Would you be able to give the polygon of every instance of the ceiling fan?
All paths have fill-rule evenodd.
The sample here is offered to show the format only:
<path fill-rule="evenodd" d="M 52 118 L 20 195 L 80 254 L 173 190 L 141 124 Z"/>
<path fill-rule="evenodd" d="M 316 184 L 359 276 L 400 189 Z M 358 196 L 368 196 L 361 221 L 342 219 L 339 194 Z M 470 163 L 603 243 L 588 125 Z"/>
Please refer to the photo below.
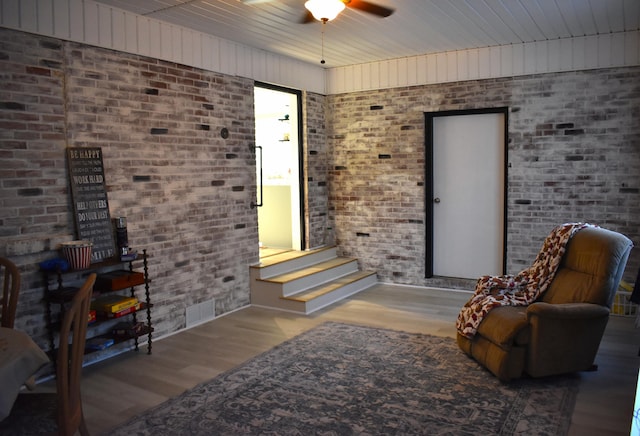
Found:
<path fill-rule="evenodd" d="M 302 19 L 300 23 L 309 23 L 315 20 L 326 22 L 335 18 L 346 8 L 356 9 L 382 18 L 390 16 L 395 10 L 363 0 L 309 0 L 305 2 L 305 7 L 308 11 Z"/>
<path fill-rule="evenodd" d="M 393 9 L 363 0 L 308 0 L 304 3 L 307 11 L 300 21 L 303 25 L 317 20 L 325 23 L 335 18 L 346 8 L 356 9 L 382 18 L 390 16 L 395 11 Z M 250 5 L 254 4 L 269 3 L 277 0 L 240 0 L 245 4 Z"/>
<path fill-rule="evenodd" d="M 395 11 L 393 9 L 363 0 L 307 0 L 304 4 L 307 11 L 300 21 L 303 24 L 310 23 L 316 20 L 322 22 L 322 56 L 320 63 L 325 65 L 324 54 L 324 28 L 327 22 L 334 19 L 346 8 L 350 8 L 358 10 L 383 18 L 390 16 Z M 277 0 L 240 0 L 245 4 L 249 4 L 268 3 Z"/>

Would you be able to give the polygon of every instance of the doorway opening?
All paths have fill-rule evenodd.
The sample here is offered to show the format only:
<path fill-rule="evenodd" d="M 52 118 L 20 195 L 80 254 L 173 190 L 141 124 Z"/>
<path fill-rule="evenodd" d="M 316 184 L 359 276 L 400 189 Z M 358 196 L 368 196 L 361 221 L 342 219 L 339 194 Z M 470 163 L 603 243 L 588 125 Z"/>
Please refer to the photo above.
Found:
<path fill-rule="evenodd" d="M 425 113 L 425 179 L 426 239 L 425 278 L 439 276 L 444 277 L 474 279 L 482 275 L 503 275 L 506 268 L 507 184 L 507 159 L 508 107 L 495 108 Z"/>
<path fill-rule="evenodd" d="M 302 146 L 302 115 L 301 92 L 272 85 L 255 83 L 254 92 L 257 188 L 258 229 L 261 258 L 276 253 L 293 250 L 300 251 L 305 246 L 304 233 Z"/>

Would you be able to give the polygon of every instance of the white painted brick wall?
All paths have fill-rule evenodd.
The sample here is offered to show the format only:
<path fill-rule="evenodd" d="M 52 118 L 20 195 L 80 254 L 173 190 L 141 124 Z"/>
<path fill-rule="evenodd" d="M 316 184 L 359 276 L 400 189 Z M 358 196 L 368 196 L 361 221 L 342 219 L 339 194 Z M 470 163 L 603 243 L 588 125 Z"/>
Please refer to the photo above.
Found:
<path fill-rule="evenodd" d="M 0 29 L 0 60 L 4 83 L 0 92 L 0 154 L 2 161 L 0 184 L 1 255 L 8 255 L 18 263 L 24 278 L 16 322 L 46 346 L 46 336 L 42 280 L 38 271 L 38 262 L 58 255 L 57 244 L 75 238 L 65 158 L 65 147 L 102 147 L 111 216 L 127 216 L 130 247 L 148 250 L 155 335 L 163 335 L 185 326 L 185 308 L 201 301 L 215 300 L 217 315 L 249 304 L 248 265 L 258 260 L 257 216 L 249 205 L 255 198 L 255 173 L 253 95 L 253 82 L 143 57 Z M 229 139 L 221 138 L 221 128 L 228 128 Z"/>
<path fill-rule="evenodd" d="M 39 262 L 56 254 L 56 245 L 74 237 L 64 150 L 66 146 L 102 146 L 112 216 L 127 216 L 131 247 L 149 249 L 156 335 L 184 327 L 185 307 L 213 298 L 217 316 L 249 302 L 248 265 L 258 260 L 257 216 L 248 206 L 255 198 L 255 168 L 252 81 L 152 59 L 0 29 L 0 63 L 4 85 L 0 89 L 0 255 L 9 255 L 18 263 L 24 278 L 17 324 L 44 342 L 46 337 Z M 468 287 L 470 283 L 447 280 L 424 280 L 424 111 L 509 106 L 509 135 L 508 272 L 517 272 L 532 261 L 544 237 L 559 221 L 588 220 L 623 233 L 640 245 L 640 68 L 633 67 L 410 87 L 327 96 L 303 93 L 306 178 L 308 182 L 308 246 L 315 247 L 336 238 L 342 254 L 358 257 L 362 268 L 376 270 L 384 282 Z M 640 256 L 635 248 L 625 275 L 631 280 L 640 265 Z M 224 126 L 231 133 L 225 141 L 219 134 Z"/>
<path fill-rule="evenodd" d="M 640 246 L 640 67 L 628 67 L 453 83 L 341 94 L 328 97 L 330 222 L 334 224 L 341 254 L 359 258 L 363 268 L 376 270 L 382 282 L 473 288 L 473 281 L 441 279 L 424 279 L 424 112 L 509 106 L 508 234 L 507 273 L 516 273 L 530 265 L 549 231 L 558 224 L 569 221 L 587 221 L 624 233 Z M 632 253 L 625 275 L 632 282 L 640 264 L 640 251 L 636 248 Z"/>

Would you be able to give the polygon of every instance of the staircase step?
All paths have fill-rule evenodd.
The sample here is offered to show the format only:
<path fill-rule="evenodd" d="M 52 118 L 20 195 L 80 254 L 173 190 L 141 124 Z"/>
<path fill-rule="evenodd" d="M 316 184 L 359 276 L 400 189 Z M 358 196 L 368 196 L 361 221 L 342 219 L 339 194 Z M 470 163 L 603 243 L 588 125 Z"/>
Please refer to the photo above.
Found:
<path fill-rule="evenodd" d="M 334 246 L 306 251 L 288 251 L 261 258 L 261 262 L 250 267 L 250 276 L 251 304 L 254 305 L 307 314 L 339 301 L 377 283 L 377 276 L 375 272 L 359 271 L 357 259 L 341 257 L 337 257 L 337 248 Z"/>
<path fill-rule="evenodd" d="M 282 301 L 299 311 L 308 314 L 328 306 L 359 292 L 377 283 L 377 276 L 375 272 L 362 271 L 358 271 L 335 280 L 327 284 L 315 287 L 306 291 L 290 297 L 281 297 Z"/>
<path fill-rule="evenodd" d="M 357 260 L 352 258 L 347 258 L 337 257 L 332 259 L 322 261 L 309 266 L 282 274 L 270 277 L 257 279 L 257 281 L 262 283 L 267 286 L 280 288 L 282 292 L 282 296 L 290 296 L 320 284 L 354 272 L 358 270 Z"/>
<path fill-rule="evenodd" d="M 280 297 L 284 299 L 302 302 L 307 302 L 335 291 L 342 287 L 355 283 L 363 279 L 376 276 L 376 272 L 364 271 L 357 271 L 329 282 L 306 290 L 287 297 Z"/>
<path fill-rule="evenodd" d="M 307 251 L 289 251 L 269 256 L 261 259 L 260 263 L 251 266 L 251 273 L 252 277 L 260 279 L 280 275 L 309 266 L 321 261 L 331 259 L 337 257 L 335 245 Z"/>

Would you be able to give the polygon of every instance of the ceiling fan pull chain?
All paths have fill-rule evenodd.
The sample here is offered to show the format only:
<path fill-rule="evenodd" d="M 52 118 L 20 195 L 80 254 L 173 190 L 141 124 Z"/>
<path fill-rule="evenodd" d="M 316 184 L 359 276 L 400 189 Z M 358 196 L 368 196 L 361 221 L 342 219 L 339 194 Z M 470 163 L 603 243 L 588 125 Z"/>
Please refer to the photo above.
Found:
<path fill-rule="evenodd" d="M 325 20 L 322 21 L 321 41 L 321 59 L 320 63 L 323 64 L 325 64 L 324 53 L 324 34 L 325 26 L 327 21 Z"/>

